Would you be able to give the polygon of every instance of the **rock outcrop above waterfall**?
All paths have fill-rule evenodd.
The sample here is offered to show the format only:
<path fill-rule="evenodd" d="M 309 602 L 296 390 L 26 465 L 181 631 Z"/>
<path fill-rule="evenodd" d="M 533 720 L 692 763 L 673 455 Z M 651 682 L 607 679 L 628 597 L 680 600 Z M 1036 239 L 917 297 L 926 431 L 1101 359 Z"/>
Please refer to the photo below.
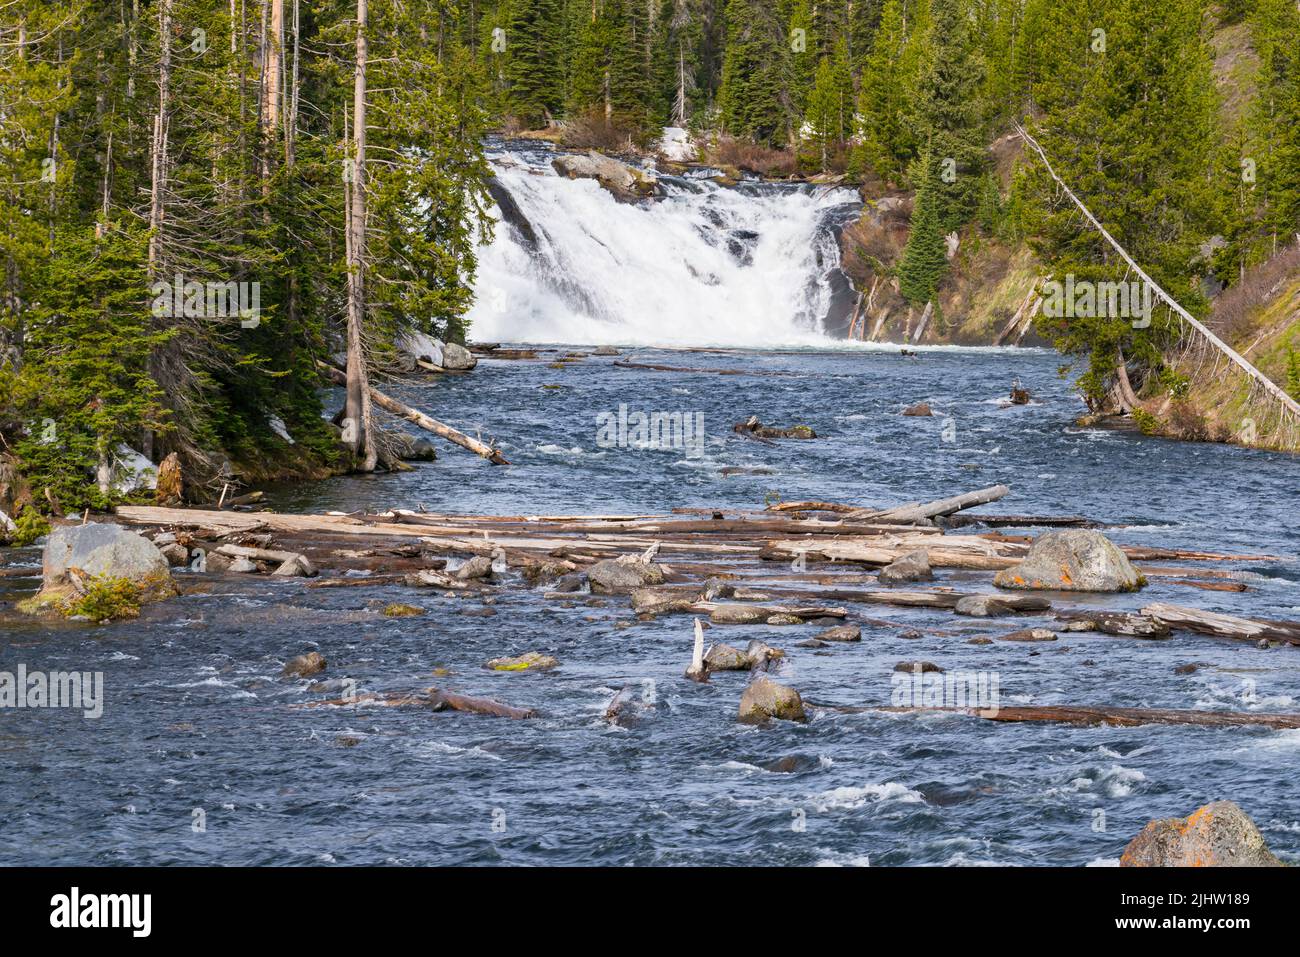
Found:
<path fill-rule="evenodd" d="M 552 161 L 553 168 L 561 175 L 571 179 L 584 178 L 594 179 L 619 200 L 625 202 L 635 202 L 659 194 L 659 185 L 655 175 L 594 151 L 590 151 L 586 154 L 566 154 L 558 156 Z"/>

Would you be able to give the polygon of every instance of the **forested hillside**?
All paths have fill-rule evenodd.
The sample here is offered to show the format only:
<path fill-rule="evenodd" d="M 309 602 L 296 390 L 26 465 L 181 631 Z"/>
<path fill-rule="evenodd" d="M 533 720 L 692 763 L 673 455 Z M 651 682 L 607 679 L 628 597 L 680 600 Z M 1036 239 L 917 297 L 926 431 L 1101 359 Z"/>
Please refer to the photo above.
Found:
<path fill-rule="evenodd" d="M 1290 0 L 829 0 L 122 0 L 8 0 L 0 5 L 0 351 L 0 429 L 10 487 L 21 470 L 28 486 L 0 497 L 9 513 L 23 496 L 41 510 L 106 504 L 114 498 L 113 464 L 134 449 L 156 464 L 174 451 L 194 495 L 209 495 L 227 482 L 381 467 L 390 458 L 366 386 L 392 364 L 393 339 L 406 330 L 463 341 L 479 242 L 490 228 L 482 138 L 491 131 L 560 130 L 570 144 L 651 151 L 663 125 L 687 126 L 710 160 L 768 174 L 840 173 L 871 197 L 905 193 L 913 207 L 897 261 L 868 263 L 912 309 L 932 304 L 954 268 L 948 236 L 956 233 L 965 257 L 993 244 L 1041 264 L 1043 272 L 1119 282 L 1127 270 L 1036 163 L 990 150 L 1022 122 L 1114 237 L 1193 314 L 1207 314 L 1211 295 L 1277 255 L 1300 228 L 1300 13 Z M 1171 317 L 1158 314 L 1147 328 L 1118 317 L 1041 319 L 1040 331 L 1083 362 L 1082 390 L 1100 404 L 1119 364 L 1128 364 L 1136 388 L 1185 389 L 1185 377 L 1165 361 Z M 321 417 L 319 361 L 347 364 L 347 402 L 336 429 Z M 1216 69 L 1216 39 L 1230 29 L 1241 39 L 1232 97 Z"/>

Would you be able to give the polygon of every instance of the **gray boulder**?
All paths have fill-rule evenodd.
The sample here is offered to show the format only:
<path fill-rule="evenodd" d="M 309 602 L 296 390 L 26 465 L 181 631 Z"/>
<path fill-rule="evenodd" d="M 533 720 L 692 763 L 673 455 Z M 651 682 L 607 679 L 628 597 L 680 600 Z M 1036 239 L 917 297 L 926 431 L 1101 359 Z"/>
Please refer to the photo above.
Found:
<path fill-rule="evenodd" d="M 1128 844 L 1120 858 L 1120 867 L 1276 867 L 1285 866 L 1268 848 L 1263 837 L 1248 815 L 1235 802 L 1220 800 L 1201 807 L 1188 817 L 1153 820 Z"/>
<path fill-rule="evenodd" d="M 1122 551 L 1098 531 L 1084 529 L 1071 529 L 1043 534 L 1034 542 L 1024 560 L 1017 565 L 997 572 L 994 584 L 1002 588 L 1102 592 L 1121 592 L 1134 591 L 1145 585 L 1145 580 L 1134 568 Z"/>
<path fill-rule="evenodd" d="M 464 346 L 450 342 L 443 344 L 443 357 L 442 368 L 457 371 L 467 371 L 474 368 L 477 364 L 477 358 Z"/>
<path fill-rule="evenodd" d="M 919 549 L 902 556 L 880 570 L 878 577 L 879 581 L 886 584 L 896 584 L 932 580 L 933 576 L 926 549 Z"/>
<path fill-rule="evenodd" d="M 714 644 L 705 656 L 705 663 L 709 671 L 730 671 L 749 670 L 751 663 L 750 659 L 746 653 L 732 646 L 725 644 Z"/>
<path fill-rule="evenodd" d="M 716 605 L 710 613 L 710 622 L 717 624 L 751 624 L 764 623 L 771 614 L 770 610 L 758 606 L 748 605 L 741 603 L 725 603 Z"/>
<path fill-rule="evenodd" d="M 638 588 L 663 584 L 665 577 L 662 568 L 654 562 L 623 562 L 616 559 L 605 559 L 594 564 L 587 570 L 587 577 L 593 593 L 616 594 L 629 593 Z"/>
<path fill-rule="evenodd" d="M 89 523 L 84 525 L 58 527 L 50 533 L 43 552 L 43 583 L 41 592 L 24 606 L 30 610 L 40 611 L 77 593 L 82 582 L 99 577 L 127 579 L 140 586 L 143 600 L 155 600 L 176 594 L 167 557 L 154 544 L 138 534 L 112 524 Z"/>
<path fill-rule="evenodd" d="M 796 690 L 764 676 L 758 676 L 751 681 L 742 695 L 738 710 L 738 720 L 743 723 L 760 724 L 772 719 L 803 721 L 807 720 L 801 697 Z"/>
<path fill-rule="evenodd" d="M 631 597 L 631 606 L 633 611 L 639 614 L 662 614 L 688 611 L 695 603 L 695 596 L 680 591 L 666 588 L 640 588 L 633 591 Z"/>
<path fill-rule="evenodd" d="M 815 640 L 827 642 L 855 642 L 861 640 L 861 628 L 857 625 L 840 625 L 829 629 L 814 636 Z"/>
<path fill-rule="evenodd" d="M 477 555 L 467 560 L 455 573 L 455 577 L 460 580 L 480 579 L 490 577 L 493 571 L 491 558 L 487 556 Z"/>

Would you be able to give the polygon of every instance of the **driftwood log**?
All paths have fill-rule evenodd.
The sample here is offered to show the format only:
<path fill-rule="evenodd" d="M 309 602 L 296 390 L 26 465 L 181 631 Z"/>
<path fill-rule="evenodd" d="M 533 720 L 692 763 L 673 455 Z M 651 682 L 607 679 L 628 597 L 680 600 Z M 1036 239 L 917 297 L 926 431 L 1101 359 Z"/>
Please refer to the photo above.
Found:
<path fill-rule="evenodd" d="M 477 454 L 498 465 L 509 464 L 500 451 L 400 402 L 372 387 L 370 391 L 372 398 L 377 405 L 394 415 L 411 422 L 423 429 Z M 346 373 L 318 359 L 317 365 L 336 383 L 342 385 L 346 384 Z"/>

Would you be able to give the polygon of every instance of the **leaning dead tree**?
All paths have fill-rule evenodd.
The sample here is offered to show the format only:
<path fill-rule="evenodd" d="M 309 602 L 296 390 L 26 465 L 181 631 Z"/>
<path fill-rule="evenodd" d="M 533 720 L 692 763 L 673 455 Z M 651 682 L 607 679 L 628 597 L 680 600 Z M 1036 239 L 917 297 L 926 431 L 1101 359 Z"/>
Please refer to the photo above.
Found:
<path fill-rule="evenodd" d="M 1239 380 L 1231 395 L 1242 395 L 1240 424 L 1235 437 L 1245 445 L 1268 444 L 1290 451 L 1300 451 L 1300 404 L 1255 366 L 1194 317 L 1146 273 L 1092 213 L 1055 171 L 1042 147 L 1024 128 L 1017 124 L 1015 130 L 1040 158 L 1047 173 L 1131 270 L 1179 320 L 1179 335 L 1172 344 L 1175 365 L 1184 370 L 1194 379 L 1217 382 L 1231 375 Z"/>

